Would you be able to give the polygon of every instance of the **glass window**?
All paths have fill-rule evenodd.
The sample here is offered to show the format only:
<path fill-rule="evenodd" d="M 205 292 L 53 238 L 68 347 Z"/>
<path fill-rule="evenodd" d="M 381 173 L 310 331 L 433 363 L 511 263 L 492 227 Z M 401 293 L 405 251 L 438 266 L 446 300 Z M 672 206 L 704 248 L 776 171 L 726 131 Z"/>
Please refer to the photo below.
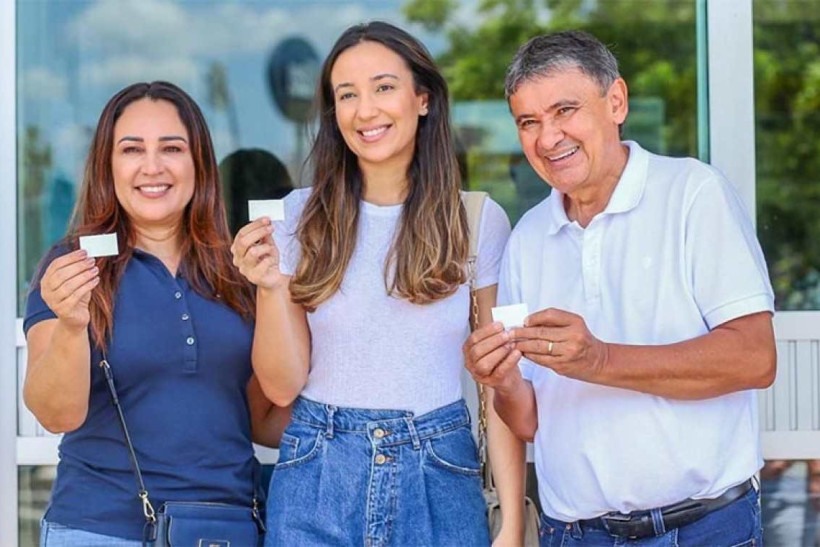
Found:
<path fill-rule="evenodd" d="M 278 197 L 292 185 L 300 185 L 300 168 L 309 147 L 305 119 L 319 63 L 341 30 L 357 21 L 381 18 L 406 27 L 421 38 L 439 60 L 453 89 L 453 114 L 469 188 L 488 190 L 505 208 L 513 221 L 548 193 L 548 187 L 534 174 L 519 152 L 516 134 L 503 97 L 503 71 L 520 43 L 539 32 L 570 27 L 589 29 L 614 47 L 631 90 L 630 113 L 624 137 L 637 139 L 651 150 L 678 155 L 697 155 L 696 1 L 692 0 L 625 0 L 618 2 L 553 2 L 550 10 L 537 3 L 410 0 L 402 1 L 213 1 L 209 2 L 158 0 L 125 4 L 100 1 L 49 2 L 45 0 L 18 0 L 18 149 L 19 167 L 18 304 L 21 313 L 28 285 L 40 257 L 65 231 L 77 192 L 89 141 L 102 105 L 116 90 L 134 81 L 168 79 L 182 86 L 199 102 L 209 122 L 223 174 L 232 228 L 245 222 L 244 202 L 251 197 Z"/>
<path fill-rule="evenodd" d="M 820 11 L 815 0 L 754 0 L 754 43 L 756 131 L 757 217 L 758 232 L 767 260 L 776 296 L 777 310 L 820 310 L 820 178 Z"/>

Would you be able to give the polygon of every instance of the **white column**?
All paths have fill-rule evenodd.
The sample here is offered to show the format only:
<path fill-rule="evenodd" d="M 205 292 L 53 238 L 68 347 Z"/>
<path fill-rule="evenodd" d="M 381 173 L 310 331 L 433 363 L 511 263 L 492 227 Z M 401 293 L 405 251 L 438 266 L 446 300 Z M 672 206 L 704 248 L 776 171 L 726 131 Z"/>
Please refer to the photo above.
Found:
<path fill-rule="evenodd" d="M 709 96 L 710 163 L 720 169 L 737 188 L 747 206 L 752 220 L 756 217 L 755 204 L 756 176 L 755 143 L 752 0 L 707 0 L 708 64 Z"/>
<path fill-rule="evenodd" d="M 16 148 L 16 78 L 15 57 L 16 53 L 15 0 L 0 0 L 0 90 L 0 174 L 0 195 L 4 196 L 6 205 L 0 219 L 0 267 L 3 273 L 0 277 L 0 486 L 0 545 L 15 546 L 18 542 L 18 478 L 16 457 L 17 437 L 16 319 L 17 313 L 16 282 L 17 272 L 16 240 L 17 228 L 16 223 L 17 167 Z"/>

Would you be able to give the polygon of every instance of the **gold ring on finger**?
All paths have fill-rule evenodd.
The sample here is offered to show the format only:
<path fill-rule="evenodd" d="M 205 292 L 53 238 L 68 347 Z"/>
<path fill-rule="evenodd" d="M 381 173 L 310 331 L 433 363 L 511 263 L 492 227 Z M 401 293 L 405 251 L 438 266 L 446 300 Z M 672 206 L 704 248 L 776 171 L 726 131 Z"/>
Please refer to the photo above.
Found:
<path fill-rule="evenodd" d="M 549 341 L 548 344 L 547 351 L 548 355 L 552 355 L 554 343 L 553 341 Z"/>

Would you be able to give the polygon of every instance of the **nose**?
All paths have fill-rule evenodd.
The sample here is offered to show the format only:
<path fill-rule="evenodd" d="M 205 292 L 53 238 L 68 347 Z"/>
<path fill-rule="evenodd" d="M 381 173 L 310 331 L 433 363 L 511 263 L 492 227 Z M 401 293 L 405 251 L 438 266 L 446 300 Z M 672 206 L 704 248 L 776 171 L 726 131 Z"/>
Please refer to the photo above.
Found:
<path fill-rule="evenodd" d="M 361 95 L 357 105 L 357 109 L 356 113 L 358 118 L 365 120 L 374 118 L 378 113 L 379 110 L 377 106 L 376 99 L 370 94 L 365 93 Z"/>
<path fill-rule="evenodd" d="M 553 149 L 564 139 L 564 133 L 559 123 L 554 120 L 544 120 L 540 127 L 540 131 L 538 135 L 538 143 L 539 151 L 543 153 Z"/>
<path fill-rule="evenodd" d="M 161 155 L 158 150 L 147 150 L 143 157 L 143 161 L 142 170 L 145 175 L 155 175 L 160 173 L 164 170 L 164 166 Z"/>

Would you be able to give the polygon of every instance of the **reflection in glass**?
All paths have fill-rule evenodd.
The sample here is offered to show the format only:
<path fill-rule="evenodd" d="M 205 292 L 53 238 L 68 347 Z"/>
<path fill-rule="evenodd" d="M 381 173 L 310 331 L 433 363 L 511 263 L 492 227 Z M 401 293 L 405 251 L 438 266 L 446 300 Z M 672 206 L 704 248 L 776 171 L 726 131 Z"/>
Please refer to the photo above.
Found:
<path fill-rule="evenodd" d="M 778 310 L 820 310 L 820 173 L 820 11 L 815 1 L 754 0 L 754 39 L 758 233 L 766 255 L 776 295 L 776 305 Z"/>
<path fill-rule="evenodd" d="M 19 547 L 34 547 L 39 545 L 39 531 L 40 521 L 44 514 L 49 498 L 52 485 L 56 472 L 56 466 L 19 466 L 18 471 L 19 505 Z"/>

